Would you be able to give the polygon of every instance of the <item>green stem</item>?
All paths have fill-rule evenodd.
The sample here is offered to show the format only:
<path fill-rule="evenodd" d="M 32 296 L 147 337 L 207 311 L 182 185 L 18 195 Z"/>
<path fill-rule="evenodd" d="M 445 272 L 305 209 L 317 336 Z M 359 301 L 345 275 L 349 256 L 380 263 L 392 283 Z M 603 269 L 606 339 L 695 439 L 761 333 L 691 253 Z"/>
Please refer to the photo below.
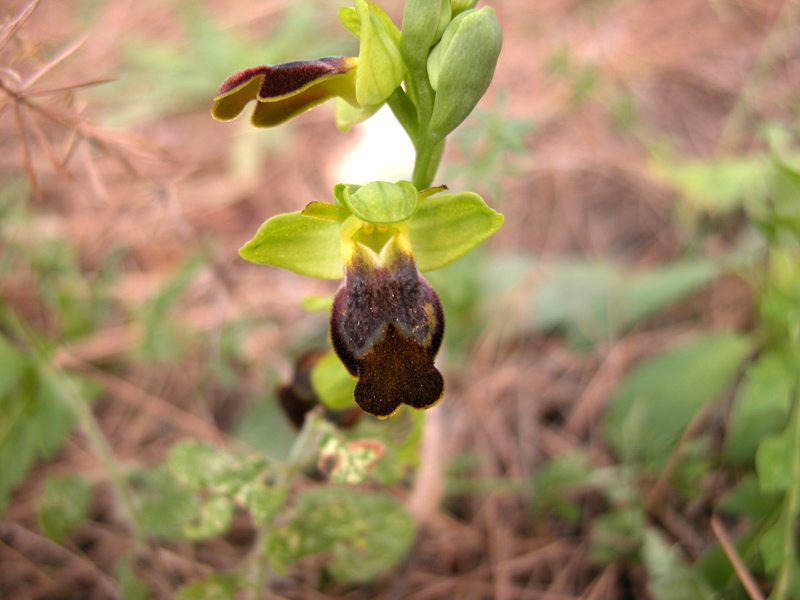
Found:
<path fill-rule="evenodd" d="M 139 524 L 138 513 L 134 503 L 125 477 L 87 401 L 80 393 L 73 382 L 60 370 L 43 363 L 41 367 L 45 374 L 55 381 L 57 389 L 61 391 L 65 400 L 72 406 L 79 419 L 85 434 L 104 465 L 113 486 L 120 500 L 127 518 L 133 530 L 134 536 L 138 542 L 144 542 L 146 536 Z"/>
<path fill-rule="evenodd" d="M 402 87 L 398 87 L 392 95 L 387 99 L 387 103 L 395 116 L 412 141 L 416 139 L 418 130 L 418 121 L 416 108 Z"/>
<path fill-rule="evenodd" d="M 425 75 L 407 79 L 407 84 L 410 88 L 411 95 L 416 101 L 416 122 L 415 135 L 410 135 L 416 151 L 415 163 L 412 178 L 412 182 L 418 191 L 430 187 L 439 165 L 442 156 L 444 140 L 435 139 L 429 133 L 429 126 L 433 110 L 435 93 Z"/>
<path fill-rule="evenodd" d="M 418 146 L 412 178 L 412 182 L 417 190 L 423 190 L 431 186 L 441 160 L 444 148 L 444 139 L 439 142 L 431 142 L 427 140 Z"/>
<path fill-rule="evenodd" d="M 290 473 L 301 470 L 305 467 L 312 455 L 317 451 L 320 438 L 322 434 L 323 418 L 316 413 L 312 412 L 307 415 L 302 428 L 291 449 L 287 461 L 287 465 Z"/>

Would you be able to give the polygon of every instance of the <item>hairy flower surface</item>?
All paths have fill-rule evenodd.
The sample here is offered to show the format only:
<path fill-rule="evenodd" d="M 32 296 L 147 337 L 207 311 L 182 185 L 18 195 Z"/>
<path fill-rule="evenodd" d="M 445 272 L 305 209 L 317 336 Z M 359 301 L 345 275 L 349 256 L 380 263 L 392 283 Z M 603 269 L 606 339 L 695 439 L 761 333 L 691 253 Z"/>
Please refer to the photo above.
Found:
<path fill-rule="evenodd" d="M 342 230 L 342 254 L 345 266 L 344 280 L 334 299 L 331 317 L 331 336 L 333 348 L 349 372 L 358 379 L 354 393 L 355 400 L 362 409 L 380 418 L 389 417 L 403 404 L 419 409 L 429 408 L 441 398 L 444 390 L 444 380 L 434 365 L 434 360 L 441 344 L 444 330 L 444 318 L 441 304 L 435 292 L 418 271 L 413 258 L 405 224 L 376 227 L 354 219 L 351 226 L 346 223 Z"/>
<path fill-rule="evenodd" d="M 255 127 L 271 127 L 281 124 L 331 98 L 340 97 L 355 107 L 359 107 L 355 96 L 357 57 L 326 57 L 315 60 L 290 62 L 271 66 L 267 65 L 247 68 L 232 75 L 222 83 L 212 111 L 212 117 L 222 121 L 229 121 L 239 116 L 249 102 L 256 99 L 256 106 L 250 121 Z"/>

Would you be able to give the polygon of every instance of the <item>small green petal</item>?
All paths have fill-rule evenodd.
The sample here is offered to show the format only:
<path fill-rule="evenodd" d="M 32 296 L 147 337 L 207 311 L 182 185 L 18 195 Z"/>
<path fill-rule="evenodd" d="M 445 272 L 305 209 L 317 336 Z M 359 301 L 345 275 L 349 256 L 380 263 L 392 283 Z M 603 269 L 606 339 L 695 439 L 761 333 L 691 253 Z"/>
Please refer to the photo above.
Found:
<path fill-rule="evenodd" d="M 320 202 L 312 202 L 305 207 L 301 213 L 302 216 L 307 217 L 330 221 L 344 222 L 352 213 L 347 208 L 326 202 Z"/>
<path fill-rule="evenodd" d="M 503 216 L 487 206 L 479 195 L 469 192 L 438 195 L 423 200 L 412 217 L 408 220 L 409 236 L 418 268 L 422 271 L 428 271 L 440 268 L 455 261 L 489 237 L 500 228 L 503 222 Z"/>
<path fill-rule="evenodd" d="M 300 211 L 273 216 L 261 226 L 253 239 L 246 243 L 239 251 L 241 257 L 251 262 L 280 267 L 304 275 L 325 279 L 340 279 L 343 274 L 343 263 L 341 257 L 340 231 L 341 223 L 302 216 Z"/>
<path fill-rule="evenodd" d="M 418 205 L 417 191 L 409 181 L 401 181 L 396 184 L 387 182 L 372 182 L 351 193 L 347 187 L 342 190 L 343 200 L 356 216 L 366 222 L 378 224 L 391 224 L 405 221 L 413 215 Z"/>
<path fill-rule="evenodd" d="M 442 192 L 448 189 L 446 185 L 440 185 L 431 187 L 430 187 L 419 192 L 419 199 L 422 200 L 431 196 Z"/>

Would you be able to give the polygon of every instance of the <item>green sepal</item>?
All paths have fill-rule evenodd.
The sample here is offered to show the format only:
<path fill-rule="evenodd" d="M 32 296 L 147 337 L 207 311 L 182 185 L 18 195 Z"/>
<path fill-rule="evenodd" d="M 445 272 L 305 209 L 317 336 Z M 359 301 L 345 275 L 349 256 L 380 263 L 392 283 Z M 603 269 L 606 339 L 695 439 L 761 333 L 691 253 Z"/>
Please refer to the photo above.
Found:
<path fill-rule="evenodd" d="M 361 186 L 357 184 L 351 184 L 339 183 L 334 186 L 333 191 L 335 205 L 336 204 L 343 207 L 347 207 L 344 198 L 344 192 L 346 188 L 349 194 L 352 194 L 358 190 Z"/>
<path fill-rule="evenodd" d="M 338 17 L 343 26 L 358 39 L 360 36 L 360 27 L 359 18 L 355 8 L 351 7 L 340 7 L 338 11 Z"/>
<path fill-rule="evenodd" d="M 360 30 L 359 37 L 361 41 L 359 56 L 359 67 L 356 82 L 356 99 L 359 105 L 363 106 L 383 103 L 402 82 L 405 68 L 399 48 L 400 32 L 383 10 L 366 0 L 355 0 L 355 7 L 359 20 Z"/>
<path fill-rule="evenodd" d="M 344 222 L 352 213 L 346 207 L 326 202 L 315 201 L 308 204 L 301 212 L 302 216 L 328 221 Z"/>
<path fill-rule="evenodd" d="M 407 66 L 414 74 L 415 78 L 425 74 L 427 57 L 431 48 L 441 37 L 451 18 L 451 11 L 450 0 L 407 0 L 404 11 L 400 42 L 400 49 Z M 438 23 L 436 28 L 431 27 L 431 23 Z"/>
<path fill-rule="evenodd" d="M 451 5 L 448 0 L 442 0 L 438 17 L 438 23 L 434 34 L 432 46 L 433 45 L 439 42 L 443 34 L 453 17 Z"/>
<path fill-rule="evenodd" d="M 427 271 L 440 268 L 455 261 L 489 237 L 501 227 L 504 219 L 502 215 L 487 206 L 477 193 L 463 192 L 456 194 L 447 194 L 435 196 L 420 202 L 416 212 L 408 222 L 409 235 L 417 266 L 420 271 Z"/>
<path fill-rule="evenodd" d="M 338 13 L 339 20 L 346 29 L 356 37 L 360 39 L 360 19 L 356 8 L 350 7 L 340 7 Z M 367 1 L 368 8 L 371 9 L 380 20 L 395 43 L 399 46 L 401 36 L 400 32 L 389 16 L 381 8 L 374 4 Z"/>
<path fill-rule="evenodd" d="M 353 107 L 350 103 L 341 98 L 337 98 L 336 103 L 335 122 L 336 126 L 341 132 L 346 133 L 355 125 L 367 120 L 379 110 L 383 104 L 370 105 L 360 108 Z"/>
<path fill-rule="evenodd" d="M 487 7 L 463 12 L 448 25 L 440 42 L 432 49 L 427 62 L 428 76 L 436 94 L 430 126 L 431 135 L 441 140 L 454 129 L 469 115 L 488 88 L 491 82 L 502 45 L 502 32 L 492 9 Z"/>
<path fill-rule="evenodd" d="M 454 18 L 458 15 L 467 10 L 472 9 L 476 6 L 478 0 L 451 0 L 451 5 L 452 17 Z"/>
<path fill-rule="evenodd" d="M 402 222 L 408 220 L 414 213 L 418 204 L 418 198 L 417 191 L 409 181 L 401 181 L 397 183 L 383 182 L 379 181 L 370 183 L 352 192 L 346 186 L 342 191 L 343 201 L 353 214 L 363 221 L 376 224 L 389 224 Z"/>
<path fill-rule="evenodd" d="M 343 275 L 343 262 L 340 255 L 340 243 L 339 234 L 341 223 L 302 216 L 299 211 L 275 216 L 266 221 L 259 229 L 254 238 L 245 244 L 239 251 L 241 257 L 251 262 L 279 267 L 304 275 L 325 279 L 340 279 Z"/>
<path fill-rule="evenodd" d="M 318 361 L 311 371 L 311 382 L 315 393 L 323 405 L 330 410 L 337 411 L 345 410 L 355 407 L 354 390 L 357 380 L 351 376 L 334 352 L 329 352 Z"/>

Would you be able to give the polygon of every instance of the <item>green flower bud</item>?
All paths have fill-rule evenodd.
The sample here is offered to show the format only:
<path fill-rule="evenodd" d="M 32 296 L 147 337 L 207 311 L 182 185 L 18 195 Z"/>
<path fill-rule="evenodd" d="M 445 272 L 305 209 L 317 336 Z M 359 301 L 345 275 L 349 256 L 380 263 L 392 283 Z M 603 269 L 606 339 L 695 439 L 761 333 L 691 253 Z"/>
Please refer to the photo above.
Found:
<path fill-rule="evenodd" d="M 424 72 L 428 55 L 432 46 L 438 42 L 451 19 L 451 11 L 450 0 L 407 0 L 403 18 L 400 45 L 403 57 L 410 70 Z M 431 27 L 435 22 L 436 28 Z"/>
<path fill-rule="evenodd" d="M 502 44 L 502 32 L 493 10 L 489 6 L 479 10 L 472 9 L 461 13 L 447 27 L 440 42 L 430 52 L 427 65 L 429 79 L 436 94 L 429 132 L 441 140 L 460 124 L 472 111 L 487 89 L 492 79 Z"/>
<path fill-rule="evenodd" d="M 478 0 L 450 0 L 451 5 L 452 15 L 454 17 L 467 10 L 472 9 L 476 6 Z"/>

